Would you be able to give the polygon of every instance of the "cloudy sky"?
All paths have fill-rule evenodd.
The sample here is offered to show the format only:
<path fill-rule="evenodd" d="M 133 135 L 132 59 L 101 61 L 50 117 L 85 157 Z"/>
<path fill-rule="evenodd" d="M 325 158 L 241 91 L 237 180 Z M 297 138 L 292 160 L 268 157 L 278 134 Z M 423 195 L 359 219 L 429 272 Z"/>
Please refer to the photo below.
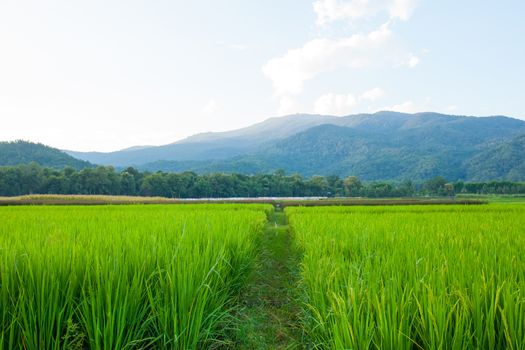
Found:
<path fill-rule="evenodd" d="M 506 115 L 525 119 L 525 3 L 521 0 L 494 1 L 464 0 L 234 0 L 108 1 L 0 0 L 0 140 L 22 139 L 41 142 L 63 149 L 111 151 L 135 145 L 152 145 L 169 143 L 198 132 L 228 130 L 253 124 L 269 117 L 301 112 L 338 115 L 385 110 L 413 112 L 434 111 L 465 115 Z"/>

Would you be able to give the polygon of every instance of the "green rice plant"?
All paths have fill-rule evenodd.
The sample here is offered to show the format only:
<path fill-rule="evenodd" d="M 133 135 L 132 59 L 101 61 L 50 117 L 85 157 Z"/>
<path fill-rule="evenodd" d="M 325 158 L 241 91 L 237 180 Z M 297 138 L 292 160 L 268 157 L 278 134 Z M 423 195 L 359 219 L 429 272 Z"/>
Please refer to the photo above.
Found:
<path fill-rule="evenodd" d="M 347 349 L 525 349 L 525 315 L 525 205 L 488 205 L 484 206 L 447 206 L 286 208 L 290 224 L 296 238 L 296 243 L 303 253 L 301 269 L 301 284 L 303 300 L 303 328 L 314 348 Z"/>
<path fill-rule="evenodd" d="M 129 349 L 138 348 L 173 349 L 195 349 L 218 346 L 228 322 L 232 319 L 229 313 L 244 282 L 243 277 L 255 259 L 255 238 L 261 231 L 272 208 L 266 205 L 149 205 L 74 207 L 0 207 L 0 336 L 0 349 Z"/>

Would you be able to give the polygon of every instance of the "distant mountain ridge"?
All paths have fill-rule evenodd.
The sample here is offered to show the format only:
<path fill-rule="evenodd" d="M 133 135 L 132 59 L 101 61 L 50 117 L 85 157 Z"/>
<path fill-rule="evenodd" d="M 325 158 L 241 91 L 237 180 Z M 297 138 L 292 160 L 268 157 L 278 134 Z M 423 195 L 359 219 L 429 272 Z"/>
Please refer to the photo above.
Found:
<path fill-rule="evenodd" d="M 43 166 L 59 169 L 69 166 L 77 169 L 81 169 L 94 166 L 88 162 L 77 159 L 60 150 L 41 144 L 18 140 L 20 141 L 8 142 L 0 142 L 0 166 L 10 166 L 35 162 Z"/>
<path fill-rule="evenodd" d="M 523 121 L 501 116 L 483 118 L 473 117 L 452 116 L 435 113 L 427 113 L 409 114 L 394 112 L 379 112 L 374 114 L 359 114 L 342 117 L 302 114 L 271 118 L 264 121 L 245 128 L 226 132 L 204 133 L 195 135 L 171 144 L 161 146 L 139 147 L 134 147 L 119 151 L 106 153 L 98 152 L 85 152 L 65 151 L 70 155 L 93 163 L 106 165 L 123 166 L 133 165 L 137 166 L 158 161 L 196 161 L 225 159 L 237 156 L 256 153 L 262 149 L 288 137 L 295 135 L 312 127 L 327 124 L 349 127 L 360 130 L 369 130 L 390 132 L 394 130 L 411 129 L 425 127 L 442 127 L 453 128 L 464 124 L 477 125 L 485 125 L 484 132 L 490 132 L 490 128 L 504 127 L 509 131 L 514 128 L 525 130 Z"/>
<path fill-rule="evenodd" d="M 485 143 L 481 137 L 475 136 L 462 142 L 452 142 L 455 138 L 455 131 L 441 132 L 435 130 L 424 132 L 407 129 L 400 133 L 373 133 L 332 125 L 321 125 L 280 141 L 274 145 L 257 154 L 237 157 L 231 159 L 195 162 L 176 162 L 162 161 L 142 166 L 145 170 L 181 171 L 192 170 L 200 173 L 217 172 L 264 173 L 272 172 L 278 169 L 284 169 L 291 173 L 299 173 L 306 176 L 317 175 L 337 175 L 342 176 L 355 175 L 364 180 L 421 180 L 439 176 L 452 180 L 486 181 L 497 180 L 525 181 L 525 134 L 501 141 Z"/>
<path fill-rule="evenodd" d="M 305 176 L 320 175 L 358 176 L 364 180 L 419 180 L 441 175 L 450 180 L 488 180 L 505 179 L 515 181 L 525 181 L 525 121 L 503 116 L 480 117 L 455 116 L 429 112 L 412 114 L 385 111 L 372 114 L 359 114 L 342 117 L 300 114 L 268 119 L 260 123 L 244 128 L 226 132 L 198 134 L 168 145 L 131 147 L 125 150 L 107 153 L 65 151 L 70 155 L 96 164 L 111 165 L 119 167 L 134 166 L 142 170 L 157 171 L 182 171 L 191 170 L 199 173 L 222 172 L 234 172 L 247 174 L 264 173 L 282 169 L 289 173 L 299 173 Z"/>
<path fill-rule="evenodd" d="M 156 148 L 148 149 L 151 162 L 134 164 L 144 170 L 182 171 L 191 170 L 201 173 L 217 172 L 262 173 L 283 169 L 290 173 L 296 172 L 306 176 L 335 174 L 341 176 L 356 175 L 365 180 L 384 180 L 425 179 L 440 175 L 452 180 L 489 180 L 494 179 L 525 180 L 525 171 L 520 166 L 525 160 L 525 152 L 519 152 L 520 135 L 525 135 L 525 121 L 504 116 L 482 117 L 471 117 L 426 113 L 409 114 L 393 112 L 380 112 L 373 114 L 361 114 L 342 117 L 311 115 L 295 115 L 269 119 L 249 127 L 228 132 L 199 134 L 167 146 L 174 153 L 164 157 L 155 155 Z M 505 169 L 501 167 L 499 155 L 504 149 L 508 158 Z"/>
<path fill-rule="evenodd" d="M 298 114 L 289 116 L 272 118 L 245 128 L 224 132 L 213 132 L 197 134 L 176 142 L 166 145 L 135 148 L 133 147 L 113 152 L 79 152 L 66 150 L 65 152 L 76 158 L 86 160 L 96 164 L 120 166 L 139 165 L 156 161 L 192 161 L 224 159 L 253 152 L 265 144 L 287 137 L 311 127 L 333 121 L 339 117 L 326 117 L 315 115 Z"/>

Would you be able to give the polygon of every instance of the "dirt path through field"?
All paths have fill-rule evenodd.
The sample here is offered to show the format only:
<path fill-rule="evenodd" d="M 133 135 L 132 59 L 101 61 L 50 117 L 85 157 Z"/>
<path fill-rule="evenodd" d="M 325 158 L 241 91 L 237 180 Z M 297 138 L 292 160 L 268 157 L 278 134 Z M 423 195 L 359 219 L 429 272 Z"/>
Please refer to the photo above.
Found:
<path fill-rule="evenodd" d="M 268 223 L 260 243 L 260 253 L 257 266 L 250 277 L 248 287 L 242 301 L 245 306 L 241 314 L 241 325 L 237 335 L 238 343 L 237 349 L 300 349 L 298 339 L 300 332 L 297 326 L 297 318 L 298 306 L 296 302 L 294 293 L 297 293 L 296 279 L 298 272 L 299 258 L 297 253 L 294 249 L 291 234 L 288 228 L 284 212 L 277 208 L 275 213 L 269 218 Z"/>

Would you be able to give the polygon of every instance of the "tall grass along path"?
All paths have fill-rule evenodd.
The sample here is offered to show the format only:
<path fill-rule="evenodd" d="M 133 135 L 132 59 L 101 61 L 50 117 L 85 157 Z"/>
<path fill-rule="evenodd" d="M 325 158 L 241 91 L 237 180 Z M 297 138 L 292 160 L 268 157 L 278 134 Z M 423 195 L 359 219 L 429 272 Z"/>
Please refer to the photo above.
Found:
<path fill-rule="evenodd" d="M 62 206 L 21 206 L 0 208 L 0 349 L 407 349 L 525 349 L 525 205 L 517 204 L 348 207 L 286 207 L 285 213 L 265 204 L 201 204 L 196 205 Z"/>
<path fill-rule="evenodd" d="M 256 266 L 248 278 L 248 285 L 245 292 L 240 298 L 243 306 L 238 315 L 240 321 L 237 336 L 236 349 L 295 349 L 302 348 L 300 339 L 301 333 L 298 321 L 299 306 L 297 302 L 297 291 L 296 284 L 298 275 L 299 255 L 293 243 L 293 238 L 287 224 L 284 212 L 277 207 L 275 212 L 271 214 L 263 234 L 258 241 L 259 250 Z"/>
<path fill-rule="evenodd" d="M 256 240 L 263 230 L 272 207 L 266 205 L 132 206 L 65 207 L 2 207 L 0 211 L 0 349 L 207 349 L 227 346 L 227 330 L 232 328 L 231 311 L 256 257 Z"/>

